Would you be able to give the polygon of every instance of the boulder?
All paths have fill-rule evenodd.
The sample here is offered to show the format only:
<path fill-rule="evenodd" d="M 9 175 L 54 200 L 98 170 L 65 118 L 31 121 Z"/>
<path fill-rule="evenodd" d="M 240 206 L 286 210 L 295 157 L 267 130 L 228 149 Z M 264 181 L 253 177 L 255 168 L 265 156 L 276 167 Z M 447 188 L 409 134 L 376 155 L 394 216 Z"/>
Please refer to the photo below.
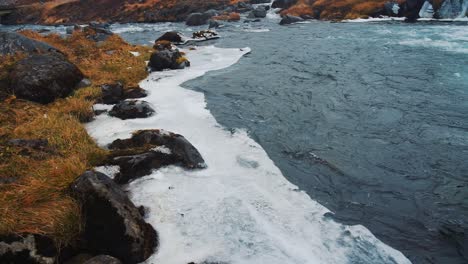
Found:
<path fill-rule="evenodd" d="M 0 263 L 9 264 L 23 263 L 38 264 L 53 264 L 56 256 L 58 255 L 58 251 L 52 239 L 43 236 L 28 234 L 20 235 L 0 236 Z"/>
<path fill-rule="evenodd" d="M 194 26 L 205 25 L 211 17 L 209 15 L 202 13 L 193 13 L 189 15 L 186 20 L 186 25 L 190 26 Z"/>
<path fill-rule="evenodd" d="M 277 8 L 286 9 L 292 6 L 297 3 L 297 0 L 274 0 L 271 6 L 273 8 Z"/>
<path fill-rule="evenodd" d="M 32 55 L 21 60 L 14 66 L 10 74 L 9 78 L 11 82 L 11 87 L 16 97 L 44 104 L 50 103 L 57 98 L 63 98 L 71 94 L 83 78 L 83 74 L 76 66 L 60 55 L 50 53 L 42 55 L 39 54 Z"/>
<path fill-rule="evenodd" d="M 192 34 L 192 38 L 199 41 L 202 40 L 208 40 L 215 39 L 219 38 L 219 36 L 217 32 L 213 30 L 203 30 L 195 32 Z"/>
<path fill-rule="evenodd" d="M 165 50 L 157 51 L 152 54 L 149 62 L 148 67 L 153 71 L 161 71 L 165 69 L 182 69 L 191 65 L 182 55 L 177 49 L 174 50 L 166 49 Z"/>
<path fill-rule="evenodd" d="M 267 14 L 267 9 L 263 6 L 259 6 L 250 12 L 250 13 L 248 17 L 251 18 L 265 18 Z"/>
<path fill-rule="evenodd" d="M 116 117 L 124 120 L 128 119 L 141 118 L 145 118 L 151 116 L 155 112 L 153 108 L 146 101 L 134 100 L 130 100 L 126 101 L 123 101 L 117 104 L 113 107 L 109 113 L 110 116 Z"/>
<path fill-rule="evenodd" d="M 124 88 L 122 83 L 119 82 L 112 84 L 105 84 L 101 86 L 101 90 L 102 94 L 101 99 L 97 101 L 104 104 L 115 104 L 123 100 Z"/>
<path fill-rule="evenodd" d="M 86 38 L 90 39 L 96 42 L 106 41 L 109 37 L 113 35 L 113 32 L 109 29 L 110 25 L 106 23 L 100 24 L 102 23 L 92 22 L 87 26 L 86 26 L 81 30 L 86 34 Z"/>
<path fill-rule="evenodd" d="M 36 53 L 59 52 L 56 48 L 46 43 L 31 39 L 24 36 L 20 34 L 11 32 L 0 32 L 0 55 L 11 55 L 20 52 L 28 54 Z"/>
<path fill-rule="evenodd" d="M 285 15 L 280 22 L 280 25 L 285 25 L 300 22 L 305 20 L 300 17 L 289 15 Z"/>
<path fill-rule="evenodd" d="M 214 20 L 209 20 L 209 26 L 210 30 L 212 28 L 217 28 L 221 26 L 221 25 L 218 21 Z"/>
<path fill-rule="evenodd" d="M 172 32 L 167 32 L 165 33 L 154 42 L 163 41 L 168 41 L 174 43 L 182 43 L 184 42 L 183 38 L 184 39 L 183 35 L 181 33 L 174 31 L 170 31 Z"/>
<path fill-rule="evenodd" d="M 138 86 L 136 87 L 129 87 L 123 90 L 123 98 L 126 99 L 130 99 L 143 98 L 147 96 L 147 91 Z"/>
<path fill-rule="evenodd" d="M 130 139 L 117 139 L 109 145 L 109 149 L 116 151 L 115 152 L 133 150 L 131 149 L 142 150 L 134 155 L 117 156 L 112 160 L 113 165 L 119 165 L 121 169 L 119 174 L 116 177 L 116 181 L 120 183 L 125 183 L 137 177 L 148 175 L 154 169 L 173 164 L 178 164 L 188 169 L 206 168 L 206 165 L 201 155 L 196 148 L 181 135 L 161 130 L 142 130 L 134 133 Z"/>
<path fill-rule="evenodd" d="M 111 179 L 105 175 L 99 172 L 87 171 L 75 180 L 71 185 L 71 194 L 80 202 L 84 221 L 83 239 L 89 251 L 98 254 L 104 254 L 114 256 L 120 259 L 125 263 L 136 263 L 143 262 L 154 253 L 158 244 L 158 238 L 157 233 L 152 226 L 145 222 L 138 209 L 130 200 L 122 189 Z"/>
<path fill-rule="evenodd" d="M 119 260 L 111 256 L 105 255 L 100 255 L 90 259 L 83 263 L 84 264 L 121 264 L 123 263 Z"/>
<path fill-rule="evenodd" d="M 251 4 L 244 2 L 238 2 L 236 7 L 235 10 L 240 13 L 248 12 L 249 11 L 253 10 L 253 6 Z"/>
<path fill-rule="evenodd" d="M 407 22 L 408 21 L 413 21 L 417 20 L 418 17 L 419 19 L 419 13 L 425 1 L 426 0 L 407 0 L 400 6 L 399 15 L 400 16 L 406 17 Z"/>

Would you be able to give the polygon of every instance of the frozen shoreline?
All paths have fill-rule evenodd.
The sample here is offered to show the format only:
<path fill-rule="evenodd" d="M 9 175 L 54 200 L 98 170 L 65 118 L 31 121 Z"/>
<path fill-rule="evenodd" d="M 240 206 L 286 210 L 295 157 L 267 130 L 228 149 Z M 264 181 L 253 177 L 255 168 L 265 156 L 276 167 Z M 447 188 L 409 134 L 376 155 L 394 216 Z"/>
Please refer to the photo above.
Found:
<path fill-rule="evenodd" d="M 357 262 L 372 263 L 410 263 L 402 254 L 376 239 L 368 230 L 361 226 L 343 226 L 323 216 L 328 210 L 310 198 L 305 192 L 297 191 L 297 187 L 287 181 L 259 144 L 252 140 L 245 131 L 228 132 L 219 125 L 206 107 L 204 94 L 180 87 L 184 82 L 202 76 L 207 72 L 227 68 L 235 63 L 251 49 L 223 49 L 210 47 L 197 47 L 196 51 L 184 50 L 193 66 L 188 69 L 153 73 L 140 85 L 151 93 L 144 100 L 154 105 L 157 114 L 149 118 L 142 119 L 122 120 L 104 115 L 99 116 L 87 126 L 88 132 L 103 146 L 118 138 L 128 138 L 134 130 L 159 128 L 182 134 L 199 150 L 208 165 L 206 170 L 188 171 L 173 166 L 164 168 L 131 183 L 128 187 L 133 203 L 150 208 L 147 221 L 157 229 L 161 238 L 159 251 L 145 262 L 175 264 L 206 261 L 225 261 L 229 263 L 339 263 Z M 219 89 L 223 89 L 222 81 Z"/>

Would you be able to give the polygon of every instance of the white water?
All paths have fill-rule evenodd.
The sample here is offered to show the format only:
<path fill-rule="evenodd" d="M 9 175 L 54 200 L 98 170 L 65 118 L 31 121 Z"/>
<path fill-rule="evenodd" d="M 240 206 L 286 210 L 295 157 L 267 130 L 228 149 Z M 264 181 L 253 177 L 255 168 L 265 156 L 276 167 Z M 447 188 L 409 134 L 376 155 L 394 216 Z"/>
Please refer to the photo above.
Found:
<path fill-rule="evenodd" d="M 146 263 L 179 264 L 207 260 L 234 263 L 270 264 L 341 263 L 410 263 L 402 254 L 379 241 L 363 226 L 344 226 L 322 216 L 329 211 L 287 181 L 259 144 L 252 140 L 245 131 L 229 132 L 219 125 L 206 107 L 204 94 L 180 87 L 182 83 L 203 75 L 207 72 L 226 68 L 236 63 L 249 49 L 223 49 L 211 47 L 198 47 L 195 51 L 185 50 L 193 66 L 187 69 L 154 73 L 140 84 L 151 93 L 145 100 L 156 106 L 157 115 L 144 119 L 122 120 L 102 114 L 87 126 L 89 133 L 103 146 L 118 138 L 128 138 L 131 132 L 140 129 L 161 128 L 182 134 L 199 150 L 208 165 L 207 170 L 189 171 L 176 167 L 164 168 L 131 183 L 128 188 L 135 203 L 149 208 L 148 221 L 158 230 L 160 237 L 160 249 Z M 223 89 L 223 83 L 220 79 L 219 89 Z"/>

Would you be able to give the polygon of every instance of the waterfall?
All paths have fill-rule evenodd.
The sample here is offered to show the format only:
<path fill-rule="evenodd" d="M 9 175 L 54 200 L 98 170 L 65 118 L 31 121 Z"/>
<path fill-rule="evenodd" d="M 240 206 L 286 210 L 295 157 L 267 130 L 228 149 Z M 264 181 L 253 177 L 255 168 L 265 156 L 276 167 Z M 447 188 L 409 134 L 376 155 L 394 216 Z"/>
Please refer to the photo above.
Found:
<path fill-rule="evenodd" d="M 420 18 L 433 18 L 434 12 L 434 10 L 432 4 L 427 1 L 426 0 L 420 10 L 419 15 Z"/>
<path fill-rule="evenodd" d="M 468 0 L 461 0 L 463 1 L 462 4 L 461 12 L 457 18 L 462 18 L 467 17 L 468 5 Z"/>

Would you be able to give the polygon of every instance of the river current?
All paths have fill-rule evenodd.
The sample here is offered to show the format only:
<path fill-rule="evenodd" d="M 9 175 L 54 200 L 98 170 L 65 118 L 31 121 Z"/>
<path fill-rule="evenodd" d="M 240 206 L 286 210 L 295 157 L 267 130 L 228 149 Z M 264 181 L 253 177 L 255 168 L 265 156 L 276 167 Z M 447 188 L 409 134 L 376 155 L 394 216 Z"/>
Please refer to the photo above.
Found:
<path fill-rule="evenodd" d="M 399 22 L 351 23 L 314 22 L 283 27 L 272 21 L 231 25 L 218 30 L 222 36 L 220 40 L 210 43 L 220 47 L 250 47 L 253 51 L 230 68 L 210 73 L 183 85 L 188 88 L 204 92 L 208 108 L 220 124 L 229 129 L 244 128 L 264 149 L 289 180 L 333 212 L 330 217 L 347 224 L 362 224 L 373 232 L 378 238 L 402 252 L 414 263 L 466 263 L 468 259 L 467 227 L 468 209 L 468 30 L 466 23 L 446 23 L 428 22 L 409 24 Z M 148 35 L 155 36 L 150 27 L 139 27 L 142 31 L 122 30 L 123 37 L 144 44 Z M 189 32 L 198 28 L 187 28 L 167 23 L 165 27 Z"/>

